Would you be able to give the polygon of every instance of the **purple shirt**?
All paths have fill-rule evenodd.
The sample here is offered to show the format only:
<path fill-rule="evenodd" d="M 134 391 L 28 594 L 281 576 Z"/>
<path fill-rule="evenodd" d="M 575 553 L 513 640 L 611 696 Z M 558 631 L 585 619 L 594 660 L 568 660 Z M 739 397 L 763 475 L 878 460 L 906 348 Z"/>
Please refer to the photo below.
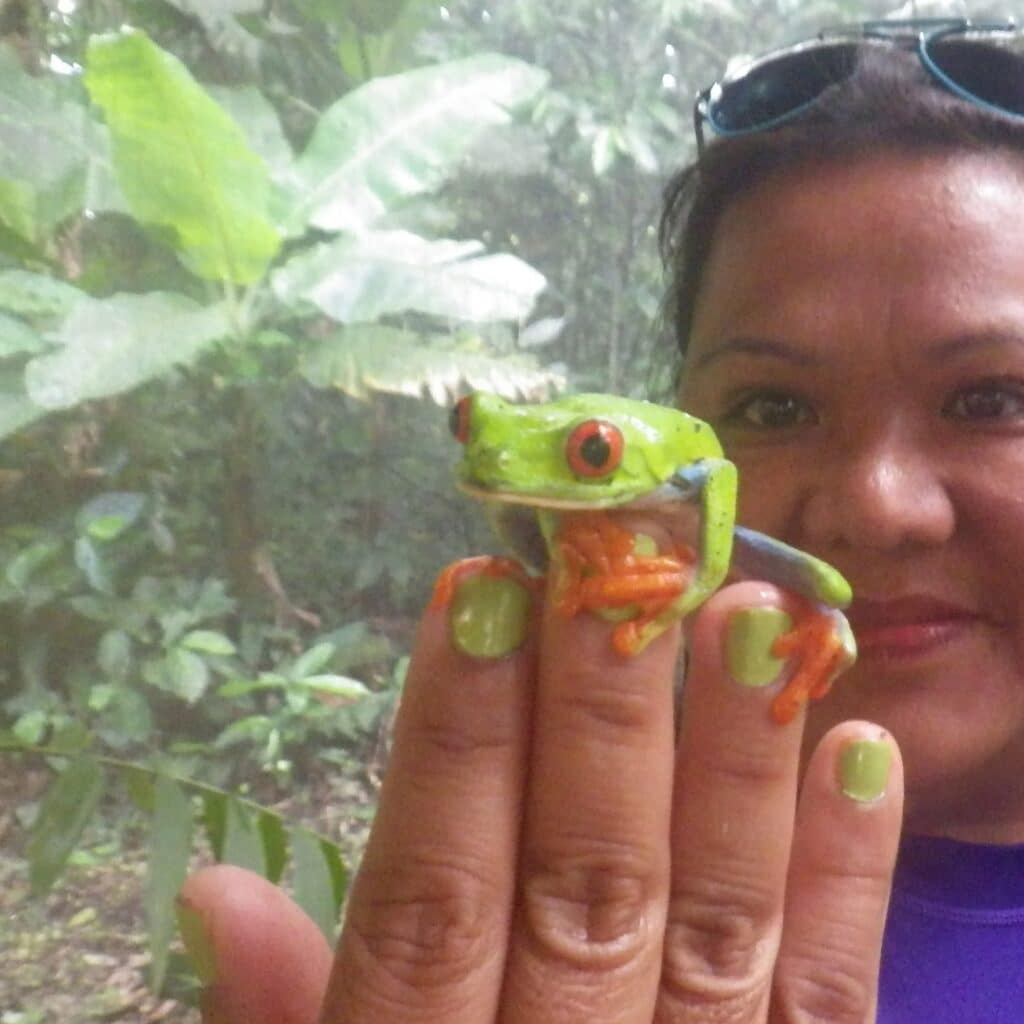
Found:
<path fill-rule="evenodd" d="M 1022 1024 L 1024 1020 L 1024 845 L 990 846 L 934 837 L 906 837 L 901 846 L 885 934 L 880 981 L 878 1024 Z"/>

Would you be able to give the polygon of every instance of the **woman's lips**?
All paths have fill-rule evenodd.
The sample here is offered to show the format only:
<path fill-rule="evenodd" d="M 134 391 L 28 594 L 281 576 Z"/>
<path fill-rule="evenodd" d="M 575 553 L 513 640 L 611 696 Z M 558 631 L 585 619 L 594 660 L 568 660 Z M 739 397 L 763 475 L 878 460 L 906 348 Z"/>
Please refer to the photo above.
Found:
<path fill-rule="evenodd" d="M 860 654 L 864 656 L 909 657 L 924 653 L 958 638 L 982 621 L 979 614 L 966 607 L 929 597 L 909 596 L 885 600 L 856 598 L 847 613 L 856 637 Z"/>

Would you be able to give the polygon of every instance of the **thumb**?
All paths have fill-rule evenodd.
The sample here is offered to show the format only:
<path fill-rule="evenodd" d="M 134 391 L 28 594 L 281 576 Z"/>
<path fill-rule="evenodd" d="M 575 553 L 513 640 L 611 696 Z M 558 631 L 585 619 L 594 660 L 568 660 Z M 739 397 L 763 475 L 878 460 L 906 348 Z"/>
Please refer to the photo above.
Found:
<path fill-rule="evenodd" d="M 332 961 L 331 949 L 315 924 L 282 890 L 253 872 L 226 865 L 202 869 L 187 880 L 178 897 L 178 912 L 183 938 L 205 988 L 202 1000 L 203 1021 L 207 1024 L 316 1024 Z"/>

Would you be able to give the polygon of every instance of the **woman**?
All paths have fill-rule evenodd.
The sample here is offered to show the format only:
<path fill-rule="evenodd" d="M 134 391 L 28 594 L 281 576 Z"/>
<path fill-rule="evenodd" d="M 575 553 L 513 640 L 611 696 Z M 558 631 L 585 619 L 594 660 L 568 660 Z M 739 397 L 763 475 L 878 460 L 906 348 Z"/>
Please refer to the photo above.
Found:
<path fill-rule="evenodd" d="M 677 748 L 673 742 L 671 677 L 679 639 L 668 634 L 626 665 L 608 653 L 606 624 L 583 617 L 566 622 L 537 609 L 539 625 L 510 656 L 487 660 L 459 654 L 444 609 L 428 609 L 420 631 L 385 790 L 334 962 L 312 925 L 277 891 L 229 867 L 193 877 L 181 895 L 183 931 L 210 984 L 206 1019 L 224 1024 L 313 1024 L 324 989 L 324 1022 L 795 1021 L 1018 1020 L 1024 989 L 1024 699 L 1024 65 L 999 53 L 1000 32 L 971 43 L 950 23 L 915 54 L 899 32 L 860 46 L 855 74 L 849 45 L 786 52 L 703 97 L 697 124 L 734 135 L 711 143 L 672 187 L 662 234 L 673 275 L 670 305 L 686 349 L 681 404 L 712 423 L 741 473 L 741 521 L 821 556 L 846 573 L 858 595 L 850 612 L 862 657 L 801 725 L 777 728 L 765 710 L 780 685 L 768 652 L 789 598 L 756 581 L 730 585 L 713 597 L 688 626 L 689 665 Z M 886 918 L 902 817 L 903 769 L 906 763 L 906 830 L 887 927 Z M 469 599 L 470 629 L 494 616 L 497 604 Z"/>

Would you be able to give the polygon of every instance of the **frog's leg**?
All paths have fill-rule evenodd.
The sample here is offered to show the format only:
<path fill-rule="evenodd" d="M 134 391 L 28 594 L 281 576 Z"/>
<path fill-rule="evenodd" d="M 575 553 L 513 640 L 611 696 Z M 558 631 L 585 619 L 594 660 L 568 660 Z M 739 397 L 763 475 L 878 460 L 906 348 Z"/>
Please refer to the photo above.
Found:
<path fill-rule="evenodd" d="M 670 482 L 680 500 L 700 503 L 700 523 L 696 563 L 685 591 L 648 620 L 638 619 L 621 625 L 622 636 L 616 638 L 616 646 L 634 653 L 641 650 L 673 624 L 688 615 L 718 589 L 727 576 L 731 558 L 737 483 L 736 467 L 726 459 L 701 459 L 678 471 Z"/>
<path fill-rule="evenodd" d="M 856 657 L 856 643 L 849 623 L 839 609 L 850 603 L 852 593 L 849 584 L 836 569 L 819 559 L 758 532 L 737 526 L 734 531 L 734 564 L 744 575 L 767 580 L 803 596 L 806 600 L 793 629 L 777 639 L 771 652 L 777 657 L 800 656 L 793 676 L 771 705 L 773 717 L 781 724 L 791 721 L 801 705 L 825 695 L 836 677 L 853 663 Z"/>
<path fill-rule="evenodd" d="M 822 697 L 828 692 L 835 678 L 856 660 L 856 646 L 854 636 L 846 618 L 839 610 L 817 605 L 798 618 L 794 628 L 777 639 L 772 648 L 772 655 L 782 659 L 798 652 L 802 655 L 795 672 L 772 703 L 772 717 L 780 724 L 786 724 L 794 718 L 800 707 L 808 701 Z"/>
<path fill-rule="evenodd" d="M 850 585 L 840 573 L 827 563 L 807 553 L 759 532 L 737 525 L 733 531 L 733 566 L 746 576 L 773 582 L 814 602 L 836 608 L 845 608 L 853 597 Z"/>

